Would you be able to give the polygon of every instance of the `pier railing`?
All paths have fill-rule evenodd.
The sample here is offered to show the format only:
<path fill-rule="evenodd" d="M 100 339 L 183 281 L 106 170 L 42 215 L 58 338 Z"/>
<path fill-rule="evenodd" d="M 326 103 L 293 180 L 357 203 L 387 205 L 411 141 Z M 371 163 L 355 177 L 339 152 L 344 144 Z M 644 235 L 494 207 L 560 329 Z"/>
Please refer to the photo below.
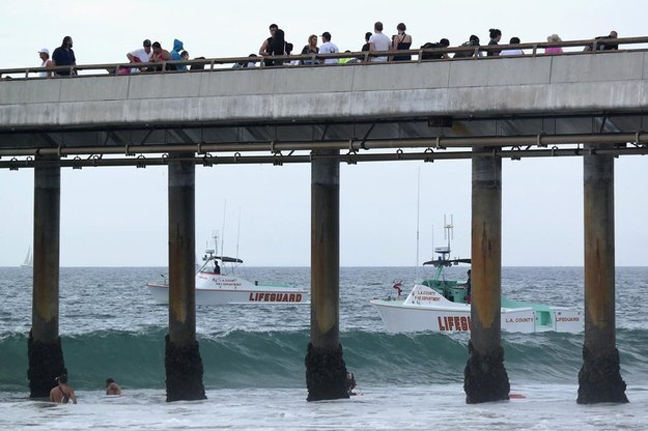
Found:
<path fill-rule="evenodd" d="M 0 127 L 5 139 L 0 145 L 0 168 L 14 170 L 52 163 L 73 168 L 111 166 L 132 166 L 139 167 L 167 165 L 170 156 L 183 155 L 198 165 L 209 166 L 223 164 L 270 164 L 278 166 L 294 163 L 310 163 L 316 159 L 333 157 L 345 163 L 420 160 L 431 162 L 436 160 L 471 159 L 475 147 L 489 147 L 493 156 L 515 160 L 531 157 L 577 157 L 592 153 L 618 155 L 648 155 L 648 133 L 644 131 L 644 111 L 618 112 L 619 120 L 624 126 L 616 131 L 605 124 L 614 123 L 614 112 L 588 112 L 574 114 L 575 129 L 564 128 L 546 131 L 543 124 L 519 130 L 513 135 L 501 134 L 498 126 L 496 133 L 485 133 L 477 126 L 477 134 L 451 133 L 453 120 L 470 125 L 476 121 L 473 117 L 429 116 L 397 119 L 371 118 L 365 121 L 362 131 L 346 131 L 343 123 L 335 139 L 309 139 L 299 135 L 285 139 L 287 135 L 261 134 L 253 139 L 239 139 L 239 129 L 249 127 L 245 123 L 231 125 L 226 139 L 214 138 L 212 134 L 202 135 L 201 127 L 210 128 L 209 124 L 185 125 L 194 132 L 184 136 L 183 125 L 177 133 L 185 138 L 166 140 L 166 134 L 154 134 L 156 130 L 180 127 L 176 125 L 144 124 L 120 128 L 113 124 L 64 129 L 73 137 L 69 140 L 45 129 L 18 130 L 10 126 Z M 533 43 L 513 45 L 437 48 L 426 50 L 399 51 L 398 55 L 409 53 L 415 57 L 405 64 L 433 61 L 481 61 L 487 57 L 468 57 L 429 60 L 422 58 L 426 53 L 449 54 L 460 52 L 483 52 L 513 48 L 525 50 L 525 58 L 559 55 L 613 55 L 625 52 L 646 52 L 648 45 L 648 37 L 582 40 L 557 43 Z M 215 58 L 151 64 L 164 67 L 162 71 L 153 73 L 180 74 L 232 70 L 233 64 L 255 62 L 254 70 L 269 68 L 263 61 L 267 59 L 290 61 L 302 59 L 356 59 L 355 65 L 366 66 L 386 63 L 366 61 L 375 56 L 394 55 L 394 52 L 347 52 L 335 54 L 258 57 Z M 145 67 L 150 64 L 115 63 L 52 68 L 24 68 L 0 70 L 1 75 L 19 81 L 38 79 L 44 81 L 89 76 L 113 76 L 122 67 Z M 425 131 L 403 135 L 399 133 L 371 134 L 376 124 L 399 124 L 410 121 L 413 129 L 421 122 Z M 45 70 L 74 70 L 80 75 L 46 78 L 34 78 L 33 73 Z M 271 66 L 277 68 L 307 69 L 313 67 L 351 67 L 345 63 L 336 65 Z M 619 50 L 583 50 L 604 43 L 618 44 Z M 565 48 L 564 54 L 544 54 L 544 49 L 559 46 Z M 187 72 L 166 70 L 171 64 L 191 66 Z M 307 126 L 318 132 L 318 121 Z M 591 127 L 580 127 L 583 120 L 589 120 Z M 11 81 L 0 81 L 0 86 L 11 86 Z M 503 122 L 516 121 L 515 117 L 506 117 Z M 643 61 L 644 54 L 635 54 L 639 61 Z M 482 121 L 499 121 L 495 116 Z M 595 151 L 589 144 L 600 144 Z M 339 155 L 331 156 L 330 151 L 339 151 Z M 18 85 L 31 87 L 30 81 Z M 124 136 L 112 137 L 121 130 Z M 488 57 L 497 60 L 511 57 Z M 33 139 L 24 137 L 31 134 Z"/>
<path fill-rule="evenodd" d="M 386 64 L 383 62 L 371 62 L 373 57 L 412 55 L 410 62 L 445 61 L 477 61 L 484 58 L 480 54 L 485 55 L 490 52 L 517 49 L 529 51 L 517 57 L 529 57 L 563 55 L 599 55 L 632 50 L 648 50 L 648 37 L 623 38 L 589 39 L 558 42 L 538 42 L 509 45 L 461 46 L 443 48 L 415 49 L 396 51 L 376 51 L 344 52 L 332 54 L 322 54 L 212 58 L 202 58 L 190 60 L 149 63 L 107 63 L 70 66 L 14 68 L 0 69 L 0 79 L 70 79 L 86 76 L 112 76 L 119 75 L 120 70 L 137 68 L 143 70 L 150 68 L 160 70 L 143 72 L 146 73 L 182 73 L 202 71 L 216 71 L 229 70 L 233 68 L 248 69 L 287 67 L 294 67 L 297 62 L 308 62 L 308 64 L 299 64 L 299 67 L 323 67 L 357 65 Z M 561 54 L 545 54 L 544 49 L 554 47 L 568 48 Z M 617 45 L 619 49 L 609 50 L 601 50 L 596 47 L 607 45 Z M 472 53 L 470 57 L 453 58 L 450 56 L 457 53 Z M 327 59 L 343 60 L 339 63 L 322 64 Z M 51 72 L 51 76 L 43 78 L 37 75 L 41 72 Z M 55 74 L 60 71 L 68 73 L 62 77 Z M 187 70 L 176 70 L 178 66 L 186 66 Z M 267 65 L 268 62 L 284 64 L 278 65 Z M 431 56 L 440 58 L 425 58 Z"/>

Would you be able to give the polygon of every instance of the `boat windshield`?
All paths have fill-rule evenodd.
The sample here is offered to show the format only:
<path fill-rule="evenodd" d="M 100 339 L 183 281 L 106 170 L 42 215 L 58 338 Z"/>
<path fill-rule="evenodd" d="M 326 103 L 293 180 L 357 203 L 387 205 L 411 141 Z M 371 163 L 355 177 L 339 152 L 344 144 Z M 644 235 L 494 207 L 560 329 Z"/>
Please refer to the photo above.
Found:
<path fill-rule="evenodd" d="M 230 264 L 233 272 L 233 269 L 237 266 L 243 263 L 242 259 L 225 256 L 215 256 L 212 252 L 208 251 L 203 258 L 204 263 L 200 267 L 197 272 L 212 272 L 216 274 L 221 274 L 221 266 L 224 264 Z"/>

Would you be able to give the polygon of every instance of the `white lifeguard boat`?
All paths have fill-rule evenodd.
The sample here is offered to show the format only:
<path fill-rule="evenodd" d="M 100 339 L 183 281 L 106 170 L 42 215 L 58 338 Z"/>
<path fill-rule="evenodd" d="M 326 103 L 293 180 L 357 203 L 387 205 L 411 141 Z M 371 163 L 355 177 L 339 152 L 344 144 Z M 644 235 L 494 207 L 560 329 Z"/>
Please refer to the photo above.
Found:
<path fill-rule="evenodd" d="M 439 254 L 438 258 L 424 263 L 436 267 L 433 278 L 416 282 L 407 296 L 402 295 L 402 283 L 396 282 L 392 287 L 398 291 L 382 299 L 373 299 L 369 301 L 378 311 L 389 333 L 400 333 L 430 331 L 446 333 L 453 332 L 470 332 L 472 327 L 469 285 L 470 279 L 463 282 L 445 279 L 444 268 L 463 263 L 470 264 L 471 259 L 450 259 L 450 245 L 448 239 L 448 245 L 435 248 L 435 252 Z M 566 307 L 511 301 L 502 296 L 501 303 L 501 330 L 507 332 L 533 333 L 551 331 L 573 333 L 583 332 L 584 318 L 581 311 Z M 452 225 L 446 225 L 446 229 L 452 229 Z"/>
<path fill-rule="evenodd" d="M 369 302 L 378 310 L 388 332 L 393 333 L 421 332 L 425 331 L 442 332 L 468 332 L 472 329 L 471 306 L 465 302 L 466 288 L 457 286 L 434 284 L 432 280 L 426 280 L 420 283 L 416 283 L 410 293 L 405 297 L 392 296 L 385 299 L 373 299 Z M 552 331 L 574 333 L 583 331 L 583 317 L 581 312 L 571 308 L 509 301 L 502 297 L 501 324 L 502 331 L 528 333 Z M 442 283 L 454 283 L 449 280 Z"/>
<path fill-rule="evenodd" d="M 235 275 L 236 269 L 244 262 L 240 259 L 224 256 L 216 256 L 214 249 L 207 249 L 203 259 L 204 263 L 197 271 L 195 280 L 196 288 L 196 305 L 305 305 L 310 304 L 308 290 L 290 285 L 268 284 L 255 281 L 249 281 Z M 163 304 L 168 304 L 169 288 L 168 283 L 148 283 L 147 286 L 156 301 Z"/>

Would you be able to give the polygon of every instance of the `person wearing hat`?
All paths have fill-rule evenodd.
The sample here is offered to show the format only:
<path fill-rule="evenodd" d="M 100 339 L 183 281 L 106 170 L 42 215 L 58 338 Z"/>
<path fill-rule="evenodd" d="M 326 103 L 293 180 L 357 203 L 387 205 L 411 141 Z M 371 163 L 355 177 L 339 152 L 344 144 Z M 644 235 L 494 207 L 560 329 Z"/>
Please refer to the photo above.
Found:
<path fill-rule="evenodd" d="M 145 63 L 149 62 L 150 56 L 152 51 L 151 46 L 151 42 L 148 38 L 143 41 L 143 47 L 135 50 L 126 54 L 127 57 L 130 63 Z M 139 73 L 141 69 L 137 68 L 130 68 L 130 73 Z"/>
<path fill-rule="evenodd" d="M 38 51 L 39 56 L 42 61 L 40 67 L 52 67 L 53 63 L 49 55 L 49 50 L 46 48 L 42 48 L 42 49 Z M 51 77 L 52 73 L 51 71 L 40 71 L 42 72 L 38 72 L 38 77 Z"/>
<path fill-rule="evenodd" d="M 337 46 L 331 42 L 331 35 L 328 31 L 321 34 L 322 41 L 322 45 L 320 47 L 319 54 L 339 53 L 339 50 Z M 322 62 L 325 64 L 338 64 L 339 62 L 337 58 L 327 58 Z"/>
<path fill-rule="evenodd" d="M 57 386 L 51 389 L 49 398 L 51 402 L 62 403 L 66 404 L 71 400 L 73 404 L 77 404 L 77 399 L 74 391 L 71 387 L 67 385 L 68 379 L 67 375 L 63 374 L 55 379 Z"/>

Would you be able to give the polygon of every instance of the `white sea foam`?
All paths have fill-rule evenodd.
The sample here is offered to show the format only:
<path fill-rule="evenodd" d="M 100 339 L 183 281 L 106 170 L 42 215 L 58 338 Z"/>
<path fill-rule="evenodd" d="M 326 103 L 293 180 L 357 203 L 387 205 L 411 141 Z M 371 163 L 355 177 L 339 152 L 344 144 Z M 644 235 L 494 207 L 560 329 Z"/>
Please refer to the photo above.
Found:
<path fill-rule="evenodd" d="M 229 390 L 207 391 L 208 401 L 167 403 L 161 391 L 143 390 L 133 391 L 122 397 L 110 398 L 97 391 L 79 393 L 79 405 L 52 405 L 48 403 L 5 398 L 5 394 L 0 394 L 4 401 L 0 403 L 0 429 L 23 430 L 50 430 L 54 429 L 77 430 L 94 429 L 161 430 L 209 430 L 214 429 L 247 430 L 447 430 L 597 430 L 608 429 L 645 430 L 648 426 L 648 418 L 644 413 L 644 407 L 648 399 L 648 387 L 634 387 L 626 392 L 632 403 L 616 405 L 608 404 L 584 406 L 575 403 L 577 387 L 568 385 L 538 385 L 518 386 L 514 390 L 527 398 L 467 406 L 461 385 L 454 385 L 366 388 L 361 394 L 348 400 L 305 402 L 306 390 L 269 389 Z"/>

